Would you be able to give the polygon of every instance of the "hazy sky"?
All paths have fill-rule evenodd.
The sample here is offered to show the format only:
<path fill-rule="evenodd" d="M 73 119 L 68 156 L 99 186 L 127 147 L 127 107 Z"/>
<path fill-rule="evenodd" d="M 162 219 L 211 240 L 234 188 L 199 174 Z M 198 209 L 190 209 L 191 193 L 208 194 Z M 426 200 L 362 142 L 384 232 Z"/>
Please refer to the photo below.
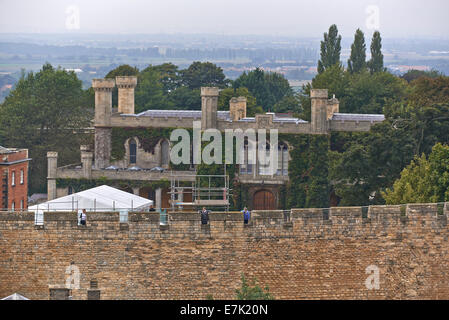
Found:
<path fill-rule="evenodd" d="M 352 37 L 357 27 L 370 34 L 377 27 L 385 37 L 438 37 L 449 38 L 449 0 L 312 0 L 308 1 L 296 0 L 117 0 L 0 0 L 0 33 L 27 32 L 57 33 L 64 32 L 99 33 L 206 33 L 229 34 L 260 34 L 321 37 L 331 24 L 336 23 L 343 37 Z"/>

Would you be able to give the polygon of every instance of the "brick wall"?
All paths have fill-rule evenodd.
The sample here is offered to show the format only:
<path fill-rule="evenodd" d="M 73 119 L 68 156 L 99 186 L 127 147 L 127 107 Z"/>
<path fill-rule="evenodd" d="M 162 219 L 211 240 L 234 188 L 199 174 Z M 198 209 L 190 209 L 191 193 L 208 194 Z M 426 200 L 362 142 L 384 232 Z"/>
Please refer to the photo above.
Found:
<path fill-rule="evenodd" d="M 92 281 L 98 284 L 102 299 L 203 299 L 210 293 L 216 298 L 234 298 L 235 289 L 240 287 L 240 273 L 257 277 L 262 286 L 268 285 L 272 294 L 279 299 L 449 299 L 449 276 L 448 211 L 439 211 L 436 205 L 409 205 L 406 211 L 397 206 L 382 206 L 370 207 L 368 213 L 360 208 L 334 208 L 329 211 L 318 209 L 296 209 L 290 211 L 253 212 L 251 225 L 245 227 L 240 213 L 211 213 L 210 226 L 202 228 L 199 215 L 194 213 L 171 213 L 169 228 L 159 227 L 159 214 L 139 213 L 129 214 L 129 224 L 120 224 L 118 213 L 89 213 L 87 227 L 78 227 L 75 213 L 49 213 L 45 215 L 44 229 L 35 228 L 33 213 L 16 214 L 0 213 L 0 298 L 17 292 L 31 299 L 49 299 L 49 288 L 65 288 L 68 268 L 78 268 L 80 275 L 80 289 L 72 289 L 73 299 L 86 299 Z M 365 272 L 370 265 L 379 269 L 379 290 L 367 290 L 365 283 L 369 275 Z"/>

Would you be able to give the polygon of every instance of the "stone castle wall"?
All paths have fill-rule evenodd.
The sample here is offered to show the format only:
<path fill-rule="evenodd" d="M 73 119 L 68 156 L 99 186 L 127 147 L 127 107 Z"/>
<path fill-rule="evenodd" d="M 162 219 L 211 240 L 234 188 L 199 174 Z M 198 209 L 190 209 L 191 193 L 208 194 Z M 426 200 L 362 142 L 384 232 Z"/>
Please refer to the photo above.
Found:
<path fill-rule="evenodd" d="M 97 281 L 102 299 L 205 299 L 209 293 L 216 299 L 224 298 L 233 299 L 243 272 L 248 278 L 256 277 L 262 286 L 268 285 L 275 299 L 449 299 L 449 274 L 448 213 L 435 205 L 409 205 L 405 211 L 398 206 L 373 206 L 367 211 L 361 208 L 295 209 L 288 211 L 253 211 L 251 225 L 245 227 L 241 213 L 211 213 L 210 226 L 202 227 L 197 213 L 171 213 L 168 227 L 160 226 L 158 213 L 130 213 L 128 224 L 119 223 L 119 213 L 89 213 L 87 227 L 78 227 L 76 213 L 46 213 L 44 228 L 35 227 L 33 213 L 0 213 L 0 298 L 17 292 L 31 299 L 49 299 L 49 289 L 66 287 L 67 268 L 78 268 L 80 273 L 80 289 L 72 289 L 73 299 L 86 299 L 91 280 Z M 368 290 L 365 283 L 374 267 L 379 269 L 379 289 Z"/>

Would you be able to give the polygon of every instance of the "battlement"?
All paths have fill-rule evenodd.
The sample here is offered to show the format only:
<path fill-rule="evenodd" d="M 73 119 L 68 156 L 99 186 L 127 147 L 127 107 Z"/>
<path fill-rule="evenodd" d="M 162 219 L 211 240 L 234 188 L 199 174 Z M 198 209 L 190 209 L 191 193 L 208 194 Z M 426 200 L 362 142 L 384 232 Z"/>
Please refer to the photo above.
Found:
<path fill-rule="evenodd" d="M 94 89 L 95 90 L 99 89 L 100 90 L 112 91 L 115 85 L 115 83 L 114 79 L 93 79 L 92 82 L 92 86 Z"/>
<path fill-rule="evenodd" d="M 115 79 L 116 86 L 120 88 L 135 88 L 137 84 L 137 77 L 135 76 L 117 76 Z"/>
<path fill-rule="evenodd" d="M 79 288 L 72 289 L 73 299 L 87 299 L 92 281 L 97 283 L 102 299 L 204 299 L 211 294 L 216 299 L 232 299 L 240 283 L 241 274 L 257 278 L 264 288 L 267 284 L 276 299 L 449 299 L 449 246 L 448 211 L 446 204 L 412 204 L 404 206 L 381 206 L 321 209 L 295 209 L 283 211 L 253 211 L 249 224 L 245 226 L 241 212 L 211 212 L 209 225 L 202 225 L 197 212 L 174 212 L 168 214 L 168 224 L 161 224 L 159 213 L 130 212 L 126 223 L 118 213 L 87 213 L 87 226 L 79 226 L 77 212 L 45 212 L 44 226 L 35 226 L 34 213 L 0 213 L 0 243 L 2 243 L 0 259 L 0 297 L 17 291 L 31 299 L 48 299 L 53 288 L 66 288 L 68 270 L 77 270 L 80 279 Z M 376 290 L 365 284 L 373 268 L 378 270 L 379 286 Z"/>
<path fill-rule="evenodd" d="M 449 215 L 446 204 L 418 204 L 387 206 L 349 207 L 337 207 L 326 209 L 304 209 L 257 211 L 252 211 L 251 224 L 244 227 L 249 230 L 265 227 L 284 229 L 289 228 L 293 231 L 302 232 L 304 227 L 313 224 L 318 227 L 323 226 L 322 232 L 331 231 L 332 228 L 349 228 L 354 231 L 358 228 L 375 227 L 382 226 L 386 228 L 405 228 L 410 224 L 415 225 L 417 221 L 430 223 L 421 223 L 418 227 L 435 229 L 446 228 Z M 200 223 L 200 215 L 196 212 L 168 212 L 168 225 L 163 228 L 165 235 L 170 234 L 170 230 L 177 230 L 174 234 L 179 233 L 188 233 L 201 232 Z M 234 232 L 230 229 L 243 227 L 243 215 L 239 212 L 210 212 L 210 229 L 217 233 L 215 237 L 220 237 L 223 233 Z M 78 220 L 76 212 L 44 212 L 44 229 L 61 229 L 77 227 Z M 160 215 L 156 212 L 130 212 L 126 223 L 142 229 L 145 224 L 153 230 L 159 229 Z M 117 229 L 122 225 L 118 212 L 89 212 L 88 217 L 88 230 L 94 230 L 103 223 L 114 224 Z M 30 212 L 14 213 L 0 212 L 0 221 L 34 222 L 34 213 Z"/>
<path fill-rule="evenodd" d="M 201 96 L 219 97 L 219 88 L 217 87 L 201 87 Z"/>

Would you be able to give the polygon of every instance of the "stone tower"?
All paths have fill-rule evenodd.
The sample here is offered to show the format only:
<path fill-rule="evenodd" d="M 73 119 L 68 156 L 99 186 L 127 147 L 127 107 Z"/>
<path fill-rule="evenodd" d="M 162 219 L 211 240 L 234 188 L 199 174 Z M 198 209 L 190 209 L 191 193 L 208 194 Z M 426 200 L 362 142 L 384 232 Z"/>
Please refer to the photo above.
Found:
<path fill-rule="evenodd" d="M 218 103 L 219 89 L 216 87 L 202 87 L 201 90 L 202 106 L 202 110 L 201 129 L 204 130 L 211 128 L 217 128 L 217 115 Z"/>
<path fill-rule="evenodd" d="M 133 76 L 118 76 L 115 81 L 118 89 L 118 112 L 125 114 L 134 114 L 135 112 L 134 94 L 134 90 L 137 84 L 137 77 Z"/>
<path fill-rule="evenodd" d="M 112 113 L 112 91 L 115 85 L 115 81 L 112 79 L 94 79 L 92 82 L 92 86 L 95 92 L 95 167 L 98 169 L 107 167 L 109 163 L 111 151 L 111 133 L 110 120 Z"/>
<path fill-rule="evenodd" d="M 323 134 L 327 133 L 328 129 L 328 115 L 327 117 L 328 111 L 328 89 L 312 89 L 310 94 L 311 100 L 311 127 L 312 133 L 319 133 Z"/>
<path fill-rule="evenodd" d="M 232 121 L 237 121 L 241 119 L 246 117 L 247 101 L 246 97 L 232 97 L 230 101 L 230 106 L 229 111 L 230 109 L 230 116 Z"/>

